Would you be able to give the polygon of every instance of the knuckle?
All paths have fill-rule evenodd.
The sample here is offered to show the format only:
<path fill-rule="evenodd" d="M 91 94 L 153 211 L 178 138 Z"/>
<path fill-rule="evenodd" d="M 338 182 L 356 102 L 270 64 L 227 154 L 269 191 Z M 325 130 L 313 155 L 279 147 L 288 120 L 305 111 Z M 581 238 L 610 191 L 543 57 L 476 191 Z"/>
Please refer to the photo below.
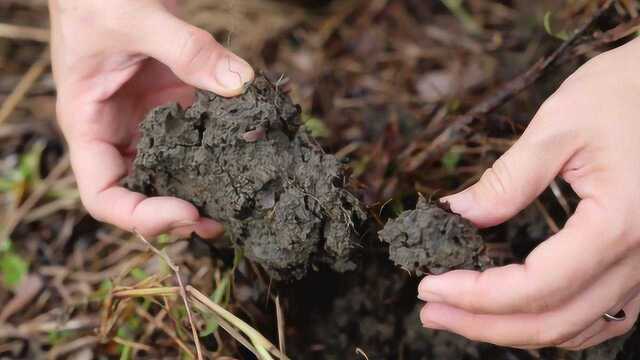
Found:
<path fill-rule="evenodd" d="M 625 252 L 637 250 L 640 246 L 640 229 L 637 223 L 637 213 L 633 209 L 626 207 L 622 207 L 616 206 L 600 206 L 587 209 L 592 212 L 594 217 L 598 217 L 601 221 L 593 226 L 592 231 L 603 234 L 603 238 L 610 242 L 615 243 L 615 247 L 621 252 Z"/>
<path fill-rule="evenodd" d="M 475 311 L 479 310 L 482 306 L 482 299 L 486 299 L 489 298 L 487 292 L 486 281 L 484 280 L 486 277 L 485 273 L 478 273 L 472 281 L 472 285 L 470 288 L 472 296 L 467 296 L 463 297 L 463 307 L 470 310 Z"/>
<path fill-rule="evenodd" d="M 546 284 L 540 280 L 540 275 L 545 267 L 539 265 L 533 260 L 527 259 L 522 266 L 517 279 L 513 281 L 521 284 L 519 294 L 515 302 L 519 305 L 519 309 L 525 313 L 534 314 L 544 314 L 553 308 L 553 300 L 548 296 L 541 296 L 541 294 L 545 294 L 549 291 L 545 288 Z"/>
<path fill-rule="evenodd" d="M 494 163 L 492 167 L 486 170 L 482 177 L 482 181 L 485 185 L 484 187 L 490 196 L 501 198 L 503 198 L 508 195 L 510 182 L 511 182 L 511 175 L 509 165 L 502 157 Z"/>
<path fill-rule="evenodd" d="M 213 36 L 209 33 L 201 29 L 193 27 L 186 31 L 178 54 L 179 58 L 177 60 L 177 70 L 181 72 L 185 72 L 194 67 L 200 66 L 209 59 L 212 49 L 211 45 L 214 40 Z"/>
<path fill-rule="evenodd" d="M 627 251 L 637 250 L 640 246 L 640 226 L 637 220 L 638 213 L 636 209 L 632 208 L 634 205 L 623 207 L 621 212 L 618 212 L 617 216 L 608 212 L 605 213 L 606 218 L 607 230 L 612 238 L 618 242 L 617 246 L 622 250 Z"/>
<path fill-rule="evenodd" d="M 546 297 L 536 297 L 529 301 L 527 305 L 525 305 L 525 312 L 533 314 L 545 313 L 552 309 L 552 305 L 551 304 Z"/>
<path fill-rule="evenodd" d="M 82 196 L 81 201 L 85 209 L 91 217 L 100 222 L 108 222 L 106 217 L 104 216 L 104 212 L 101 207 L 97 206 L 98 201 L 91 199 L 87 198 L 87 196 Z"/>
<path fill-rule="evenodd" d="M 497 299 L 502 298 L 504 294 L 501 293 L 498 286 L 493 281 L 492 277 L 496 269 L 488 269 L 475 275 L 468 289 L 467 296 L 463 296 L 463 306 L 469 310 L 480 313 L 484 312 L 499 305 Z"/>

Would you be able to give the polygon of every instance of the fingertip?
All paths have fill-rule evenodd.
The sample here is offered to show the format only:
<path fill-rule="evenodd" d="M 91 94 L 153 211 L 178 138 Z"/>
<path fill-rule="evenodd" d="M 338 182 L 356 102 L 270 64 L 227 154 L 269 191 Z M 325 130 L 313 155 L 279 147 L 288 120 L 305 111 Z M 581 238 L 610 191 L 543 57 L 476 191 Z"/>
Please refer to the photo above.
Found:
<path fill-rule="evenodd" d="M 420 312 L 420 320 L 423 326 L 424 327 L 435 330 L 442 330 L 446 329 L 437 318 L 438 307 L 436 304 L 426 303 L 422 308 Z"/>
<path fill-rule="evenodd" d="M 458 292 L 462 289 L 461 286 L 466 283 L 467 278 L 475 273 L 474 271 L 464 270 L 455 270 L 439 275 L 433 275 L 427 276 L 419 283 L 419 296 L 423 301 L 432 302 L 444 302 L 456 296 L 456 291 Z"/>
<path fill-rule="evenodd" d="M 219 58 L 215 68 L 214 79 L 215 77 L 216 82 L 215 86 L 209 89 L 220 95 L 230 97 L 242 94 L 246 88 L 246 84 L 250 83 L 255 77 L 255 73 L 252 67 L 248 62 L 236 55 L 228 51 L 224 51 L 223 55 Z"/>
<path fill-rule="evenodd" d="M 132 223 L 136 230 L 146 235 L 153 236 L 157 235 L 175 228 L 184 228 L 196 225 L 199 219 L 199 214 L 197 209 L 191 204 L 181 199 L 170 197 L 151 197 L 144 200 L 135 208 L 132 214 Z"/>
<path fill-rule="evenodd" d="M 437 276 L 425 276 L 419 284 L 418 289 L 418 298 L 423 301 L 428 302 L 437 302 L 442 301 L 442 297 L 432 291 L 431 286 L 432 280 Z"/>
<path fill-rule="evenodd" d="M 475 207 L 474 201 L 472 193 L 472 188 L 468 188 L 458 193 L 443 197 L 439 200 L 450 205 L 451 211 L 464 217 L 469 211 Z"/>
<path fill-rule="evenodd" d="M 201 218 L 201 219 L 195 228 L 195 232 L 201 237 L 205 239 L 215 239 L 221 236 L 224 232 L 224 228 L 222 224 L 211 219 L 205 218 Z"/>
<path fill-rule="evenodd" d="M 422 324 L 423 324 L 428 320 L 427 313 L 427 309 L 429 306 L 428 302 L 427 304 L 423 305 L 419 313 L 419 317 Z"/>

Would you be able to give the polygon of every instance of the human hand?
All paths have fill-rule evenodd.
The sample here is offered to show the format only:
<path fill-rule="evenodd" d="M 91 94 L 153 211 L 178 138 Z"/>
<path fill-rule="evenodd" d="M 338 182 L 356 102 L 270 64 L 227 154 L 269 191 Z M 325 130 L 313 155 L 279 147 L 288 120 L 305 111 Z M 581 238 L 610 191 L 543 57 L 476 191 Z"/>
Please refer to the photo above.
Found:
<path fill-rule="evenodd" d="M 484 174 L 479 182 L 463 192 L 444 198 L 455 211 L 481 227 L 497 225 L 512 217 L 534 200 L 558 174 L 569 183 L 581 199 L 575 213 L 562 230 L 537 247 L 527 258 L 525 263 L 490 269 L 482 273 L 462 270 L 424 278 L 419 287 L 419 298 L 427 302 L 420 315 L 425 327 L 455 332 L 473 340 L 520 348 L 536 348 L 554 346 L 575 350 L 586 348 L 623 334 L 633 327 L 640 309 L 640 160 L 640 38 L 593 59 L 574 73 L 540 109 L 520 139 Z M 606 322 L 603 313 L 615 314 L 623 308 L 628 318 L 621 322 Z"/>
<path fill-rule="evenodd" d="M 192 102 L 195 87 L 208 90 L 223 96 L 240 95 L 245 84 L 253 79 L 254 73 L 250 65 L 218 44 L 210 34 L 186 23 L 174 16 L 177 9 L 176 0 L 82 0 L 50 0 L 52 31 L 52 62 L 58 92 L 57 111 L 60 126 L 69 146 L 72 164 L 83 203 L 91 215 L 98 219 L 128 230 L 135 230 L 148 236 L 170 231 L 182 236 L 195 232 L 208 239 L 222 233 L 222 226 L 210 219 L 202 218 L 194 206 L 183 200 L 167 197 L 149 198 L 121 187 L 119 183 L 127 174 L 135 154 L 135 147 L 138 137 L 138 124 L 151 108 L 172 101 L 186 105 Z"/>

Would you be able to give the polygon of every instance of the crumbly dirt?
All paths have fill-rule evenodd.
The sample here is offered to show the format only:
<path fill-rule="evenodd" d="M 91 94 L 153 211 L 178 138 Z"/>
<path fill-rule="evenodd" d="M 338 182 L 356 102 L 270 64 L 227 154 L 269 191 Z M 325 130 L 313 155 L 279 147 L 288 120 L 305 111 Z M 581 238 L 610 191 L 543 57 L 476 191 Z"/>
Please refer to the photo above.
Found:
<path fill-rule="evenodd" d="M 195 103 L 186 110 L 175 104 L 157 108 L 148 115 L 141 125 L 142 136 L 131 175 L 125 182 L 130 188 L 148 195 L 168 195 L 185 199 L 199 208 L 202 214 L 222 222 L 235 245 L 242 247 L 249 258 L 259 263 L 276 279 L 302 278 L 310 267 L 323 263 L 338 271 L 354 270 L 355 265 L 351 259 L 357 244 L 356 225 L 366 217 L 357 199 L 344 188 L 347 179 L 340 163 L 335 157 L 324 153 L 303 128 L 299 106 L 265 77 L 259 76 L 250 84 L 243 96 L 224 98 L 209 92 L 199 91 Z"/>
<path fill-rule="evenodd" d="M 421 196 L 415 210 L 404 211 L 395 219 L 389 220 L 379 234 L 381 239 L 389 244 L 389 251 L 390 259 L 397 265 L 408 271 L 421 275 L 426 273 L 431 274 L 439 274 L 452 269 L 477 269 L 482 270 L 491 265 L 491 261 L 484 253 L 484 242 L 477 229 L 472 223 L 447 209 L 443 204 L 430 203 Z"/>

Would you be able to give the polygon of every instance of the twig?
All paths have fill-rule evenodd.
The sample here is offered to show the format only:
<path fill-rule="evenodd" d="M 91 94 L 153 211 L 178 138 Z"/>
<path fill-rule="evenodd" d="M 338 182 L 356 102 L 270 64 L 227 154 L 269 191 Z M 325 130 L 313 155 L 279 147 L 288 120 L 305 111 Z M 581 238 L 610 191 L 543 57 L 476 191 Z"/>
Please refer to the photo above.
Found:
<path fill-rule="evenodd" d="M 0 38 L 4 38 L 20 40 L 29 40 L 46 43 L 49 42 L 50 33 L 49 30 L 40 28 L 26 26 L 22 26 L 3 23 L 0 23 Z"/>
<path fill-rule="evenodd" d="M 580 27 L 550 55 L 541 59 L 523 73 L 505 84 L 495 92 L 478 103 L 465 114 L 452 118 L 448 127 L 441 132 L 423 151 L 409 159 L 403 168 L 407 172 L 413 172 L 426 163 L 429 163 L 438 159 L 449 149 L 451 145 L 464 139 L 469 131 L 468 126 L 477 118 L 494 110 L 535 82 L 543 75 L 545 70 L 556 62 L 580 37 L 584 35 L 599 18 L 610 9 L 616 0 L 607 0 L 605 4 L 598 9 L 585 24 Z"/>
<path fill-rule="evenodd" d="M 534 203 L 537 208 L 541 213 L 550 229 L 554 234 L 559 232 L 560 228 L 539 199 L 537 199 Z"/>
<path fill-rule="evenodd" d="M 258 359 L 265 360 L 273 360 L 272 354 L 282 360 L 289 360 L 282 352 L 260 333 L 245 322 L 188 284 L 185 289 L 189 298 L 198 309 L 206 309 L 219 320 L 219 324 L 233 337 L 255 354 Z M 112 296 L 117 299 L 140 296 L 160 296 L 177 295 L 181 293 L 181 287 L 161 287 L 159 288 L 137 289 L 118 289 L 113 292 Z M 240 334 L 246 335 L 246 338 Z"/>
<path fill-rule="evenodd" d="M 361 355 L 365 360 L 369 360 L 368 356 L 367 355 L 362 349 L 358 348 L 356 348 L 355 352 L 357 353 L 355 354 Z"/>
<path fill-rule="evenodd" d="M 49 48 L 47 47 L 41 54 L 37 60 L 31 66 L 11 93 L 6 99 L 0 108 L 0 125 L 8 118 L 19 103 L 22 100 L 38 78 L 42 75 L 50 63 Z"/>
<path fill-rule="evenodd" d="M 145 310 L 139 307 L 136 307 L 136 314 L 144 318 L 148 321 L 154 324 L 155 326 L 163 331 L 191 358 L 195 357 L 192 351 L 178 338 L 177 334 L 162 322 L 157 319 L 150 314 Z"/>
<path fill-rule="evenodd" d="M 286 341 L 285 343 L 286 335 L 285 330 L 286 330 L 284 314 L 282 308 L 279 296 L 275 297 L 277 323 L 278 333 L 279 346 L 281 354 L 286 354 Z"/>
<path fill-rule="evenodd" d="M 256 358 L 260 359 L 260 355 L 254 346 L 250 342 L 247 338 L 242 335 L 234 326 L 225 320 L 220 316 L 208 308 L 204 305 L 196 301 L 195 305 L 203 312 L 205 312 L 210 315 L 215 319 L 219 326 L 223 328 L 227 333 L 252 353 L 254 354 Z"/>
<path fill-rule="evenodd" d="M 565 213 L 565 215 L 570 216 L 572 212 L 567 200 L 566 199 L 563 194 L 561 189 L 557 182 L 555 180 L 550 183 L 550 188 L 555 197 Z"/>
<path fill-rule="evenodd" d="M 92 347 L 99 342 L 96 336 L 84 336 L 76 339 L 70 342 L 60 345 L 54 347 L 48 352 L 47 357 L 48 360 L 55 360 L 65 355 L 75 351 L 82 348 L 88 347 Z"/>
<path fill-rule="evenodd" d="M 117 336 L 113 338 L 113 341 L 121 345 L 128 346 L 134 349 L 138 350 L 142 350 L 148 352 L 153 352 L 153 348 L 145 344 L 140 343 L 124 339 Z"/>
<path fill-rule="evenodd" d="M 180 290 L 180 294 L 183 300 L 192 332 L 192 334 L 196 348 L 196 352 L 198 360 L 203 360 L 202 350 L 197 330 L 194 323 L 192 314 L 188 300 L 186 290 L 181 278 L 179 267 L 163 252 L 154 247 L 143 235 L 134 230 L 139 239 L 140 239 L 170 267 L 175 273 Z"/>
<path fill-rule="evenodd" d="M 270 353 L 283 360 L 288 360 L 288 358 L 281 352 L 267 339 L 261 334 L 246 323 L 218 304 L 215 303 L 196 289 L 188 285 L 186 288 L 187 292 L 192 298 L 208 308 L 217 315 L 232 324 L 249 338 L 263 359 L 273 359 L 269 354 Z"/>

